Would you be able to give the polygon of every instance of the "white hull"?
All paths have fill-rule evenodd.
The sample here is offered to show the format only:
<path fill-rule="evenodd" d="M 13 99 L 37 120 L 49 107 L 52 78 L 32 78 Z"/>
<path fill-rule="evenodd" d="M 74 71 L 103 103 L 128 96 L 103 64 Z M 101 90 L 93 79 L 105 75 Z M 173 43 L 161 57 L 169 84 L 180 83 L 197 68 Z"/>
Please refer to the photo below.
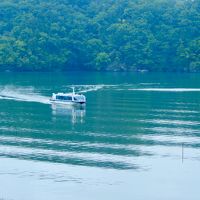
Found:
<path fill-rule="evenodd" d="M 83 103 L 70 101 L 65 101 L 51 100 L 50 98 L 50 103 L 55 104 L 68 105 L 84 105 L 85 103 L 84 101 Z"/>

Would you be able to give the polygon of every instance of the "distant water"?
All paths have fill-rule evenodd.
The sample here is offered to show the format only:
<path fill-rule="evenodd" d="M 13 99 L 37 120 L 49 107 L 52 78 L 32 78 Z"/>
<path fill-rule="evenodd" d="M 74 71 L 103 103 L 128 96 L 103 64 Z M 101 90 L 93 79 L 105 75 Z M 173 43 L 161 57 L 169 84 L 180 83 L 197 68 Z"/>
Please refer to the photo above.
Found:
<path fill-rule="evenodd" d="M 11 200 L 41 200 L 45 199 L 52 200 L 58 199 L 93 200 L 129 199 L 150 200 L 195 200 L 199 200 L 200 132 L 200 74 L 179 74 L 117 73 L 71 72 L 66 74 L 36 73 L 0 73 L 0 80 L 0 199 Z M 77 92 L 82 93 L 87 96 L 87 106 L 59 106 L 50 104 L 49 99 L 53 92 L 69 92 L 74 85 Z"/>

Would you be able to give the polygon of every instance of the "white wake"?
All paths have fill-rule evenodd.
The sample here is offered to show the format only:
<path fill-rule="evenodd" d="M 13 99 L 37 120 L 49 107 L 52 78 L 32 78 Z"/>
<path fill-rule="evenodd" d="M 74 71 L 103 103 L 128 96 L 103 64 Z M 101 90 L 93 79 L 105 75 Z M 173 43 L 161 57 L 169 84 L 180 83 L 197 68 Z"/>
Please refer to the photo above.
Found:
<path fill-rule="evenodd" d="M 92 92 L 107 88 L 113 86 L 113 85 L 97 84 L 95 85 L 69 85 L 64 87 L 66 88 L 70 88 L 74 87 L 75 88 L 75 92 L 79 93 L 83 93 Z"/>
<path fill-rule="evenodd" d="M 85 86 L 80 86 L 80 90 L 77 92 L 84 93 L 85 93 L 99 90 L 105 87 L 105 85 L 83 85 Z"/>
<path fill-rule="evenodd" d="M 139 91 L 145 91 L 160 92 L 200 92 L 200 88 L 133 88 L 135 89 L 130 89 L 128 90 Z"/>
<path fill-rule="evenodd" d="M 19 101 L 36 102 L 45 104 L 49 104 L 49 97 L 43 96 L 34 92 L 34 89 L 30 87 L 26 88 L 23 88 L 19 87 L 19 88 L 12 86 L 5 86 L 5 87 L 0 89 L 0 99 L 12 100 Z"/>

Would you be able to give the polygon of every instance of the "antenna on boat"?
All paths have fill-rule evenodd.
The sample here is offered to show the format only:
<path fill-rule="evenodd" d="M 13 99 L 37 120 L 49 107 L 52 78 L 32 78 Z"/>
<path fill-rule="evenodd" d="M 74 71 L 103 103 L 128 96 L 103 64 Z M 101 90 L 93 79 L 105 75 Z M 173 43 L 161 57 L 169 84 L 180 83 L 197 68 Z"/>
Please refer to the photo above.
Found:
<path fill-rule="evenodd" d="M 75 94 L 75 87 L 72 87 L 73 93 L 74 96 Z"/>

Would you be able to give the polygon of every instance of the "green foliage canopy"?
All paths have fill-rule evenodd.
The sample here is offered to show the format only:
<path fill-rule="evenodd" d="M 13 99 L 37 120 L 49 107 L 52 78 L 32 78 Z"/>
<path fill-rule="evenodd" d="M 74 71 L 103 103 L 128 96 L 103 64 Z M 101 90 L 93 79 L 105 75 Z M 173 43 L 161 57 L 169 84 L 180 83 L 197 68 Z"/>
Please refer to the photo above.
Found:
<path fill-rule="evenodd" d="M 10 70 L 13 71 L 57 71 L 73 69 L 94 70 L 127 71 L 141 70 L 156 71 L 187 71 L 196 72 L 200 71 L 200 0 L 100 0 L 1 0 L 0 5 L 0 71 Z"/>

